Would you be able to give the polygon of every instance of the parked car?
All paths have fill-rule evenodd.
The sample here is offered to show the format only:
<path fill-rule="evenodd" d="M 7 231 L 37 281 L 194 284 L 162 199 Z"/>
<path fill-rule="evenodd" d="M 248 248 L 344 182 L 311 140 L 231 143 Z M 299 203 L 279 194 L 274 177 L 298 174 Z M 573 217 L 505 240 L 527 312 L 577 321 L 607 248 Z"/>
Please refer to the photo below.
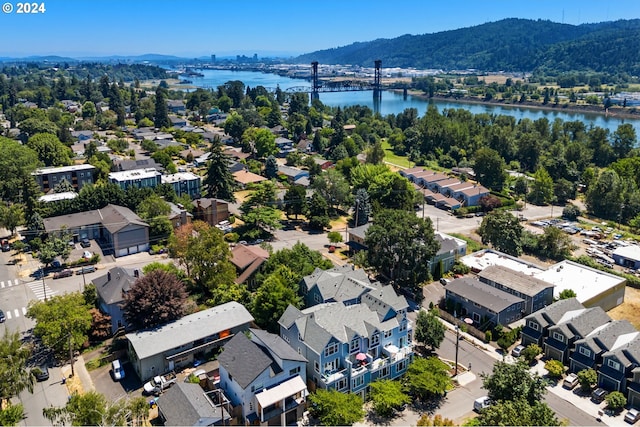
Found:
<path fill-rule="evenodd" d="M 520 356 L 522 352 L 525 348 L 525 346 L 521 345 L 519 345 L 512 349 L 511 355 L 514 357 L 520 357 Z"/>
<path fill-rule="evenodd" d="M 86 266 L 81 268 L 76 271 L 76 275 L 86 274 L 91 273 L 96 271 L 96 270 L 95 266 Z"/>
<path fill-rule="evenodd" d="M 602 388 L 598 387 L 592 392 L 591 397 L 592 401 L 596 403 L 601 403 L 605 398 L 608 394 L 608 392 Z"/>
<path fill-rule="evenodd" d="M 576 374 L 575 373 L 571 373 L 564 379 L 563 383 L 563 387 L 570 390 L 577 386 L 579 382 L 579 380 Z"/>
<path fill-rule="evenodd" d="M 125 377 L 125 373 L 123 368 L 122 365 L 118 359 L 112 361 L 112 374 L 115 381 L 119 381 Z"/>
<path fill-rule="evenodd" d="M 33 374 L 34 374 L 37 381 L 45 381 L 50 378 L 49 377 L 49 371 L 47 366 L 43 364 L 42 364 L 33 369 Z"/>
<path fill-rule="evenodd" d="M 73 271 L 69 269 L 65 269 L 58 272 L 54 273 L 53 279 L 57 279 L 71 276 L 73 275 Z"/>
<path fill-rule="evenodd" d="M 7 252 L 11 250 L 11 246 L 7 239 L 3 239 L 1 243 L 1 248 L 2 252 Z"/>
<path fill-rule="evenodd" d="M 89 259 L 94 255 L 89 251 L 85 250 L 83 253 L 83 258 L 88 259 Z"/>
<path fill-rule="evenodd" d="M 81 247 L 86 248 L 90 247 L 91 245 L 91 243 L 89 239 L 87 238 L 83 238 L 80 243 Z"/>
<path fill-rule="evenodd" d="M 49 273 L 42 269 L 39 269 L 35 271 L 30 275 L 36 279 L 42 279 L 42 278 L 47 276 L 48 274 Z"/>
<path fill-rule="evenodd" d="M 444 286 L 445 286 L 451 282 L 451 279 L 446 278 L 442 278 L 438 281 Z"/>
<path fill-rule="evenodd" d="M 488 396 L 482 396 L 474 401 L 473 409 L 476 411 L 479 411 L 490 406 L 490 400 Z"/>
<path fill-rule="evenodd" d="M 0 308 L 0 323 L 1 323 L 5 322 L 6 318 L 4 313 Z"/>
<path fill-rule="evenodd" d="M 639 418 L 640 420 L 640 411 L 636 409 L 630 409 L 625 415 L 624 420 L 629 423 L 633 424 L 638 421 Z"/>

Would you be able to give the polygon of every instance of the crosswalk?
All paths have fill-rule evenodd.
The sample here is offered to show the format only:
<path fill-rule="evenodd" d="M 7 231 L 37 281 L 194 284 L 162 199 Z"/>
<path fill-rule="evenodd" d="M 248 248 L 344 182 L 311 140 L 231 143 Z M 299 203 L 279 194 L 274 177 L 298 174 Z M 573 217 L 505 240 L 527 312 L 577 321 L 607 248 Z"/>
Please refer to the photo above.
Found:
<path fill-rule="evenodd" d="M 45 282 L 44 286 L 42 281 L 36 281 L 25 284 L 35 295 L 38 300 L 42 301 L 57 294 L 58 292 L 51 289 Z M 18 308 L 6 309 L 5 314 L 7 320 L 14 319 L 26 316 L 27 311 L 27 307 L 22 307 Z M 19 279 L 10 279 L 5 281 L 0 281 L 0 289 L 21 285 Z"/>

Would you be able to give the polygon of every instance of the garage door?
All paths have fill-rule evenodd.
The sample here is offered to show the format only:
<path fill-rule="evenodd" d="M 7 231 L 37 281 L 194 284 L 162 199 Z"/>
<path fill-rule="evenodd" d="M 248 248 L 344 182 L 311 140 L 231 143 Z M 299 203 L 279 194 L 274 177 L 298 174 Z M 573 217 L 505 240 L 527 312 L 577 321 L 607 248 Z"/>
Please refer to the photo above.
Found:
<path fill-rule="evenodd" d="M 139 246 L 133 246 L 128 248 L 128 253 L 130 254 L 134 254 L 139 252 L 138 247 Z"/>
<path fill-rule="evenodd" d="M 122 249 L 118 250 L 117 256 L 124 256 L 128 255 L 128 251 L 125 247 L 125 249 Z"/>

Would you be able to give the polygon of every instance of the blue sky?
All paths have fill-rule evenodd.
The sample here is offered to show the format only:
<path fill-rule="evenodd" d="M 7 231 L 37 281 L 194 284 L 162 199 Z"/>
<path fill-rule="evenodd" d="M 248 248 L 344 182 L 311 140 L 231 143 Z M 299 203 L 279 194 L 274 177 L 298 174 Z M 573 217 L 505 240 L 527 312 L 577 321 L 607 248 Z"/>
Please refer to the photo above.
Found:
<path fill-rule="evenodd" d="M 22 57 L 33 55 L 100 56 L 156 53 L 191 57 L 214 54 L 219 56 L 257 53 L 261 56 L 278 54 L 292 55 L 382 38 L 391 38 L 406 34 L 424 34 L 472 26 L 511 17 L 548 20 L 573 24 L 640 18 L 640 0 L 616 0 L 612 2 L 597 0 L 404 0 L 327 0 L 323 1 L 301 0 L 44 0 L 46 12 L 41 14 L 16 14 L 17 2 L 13 0 L 0 0 L 2 4 L 10 3 L 13 7 L 13 13 L 0 13 L 0 56 Z"/>

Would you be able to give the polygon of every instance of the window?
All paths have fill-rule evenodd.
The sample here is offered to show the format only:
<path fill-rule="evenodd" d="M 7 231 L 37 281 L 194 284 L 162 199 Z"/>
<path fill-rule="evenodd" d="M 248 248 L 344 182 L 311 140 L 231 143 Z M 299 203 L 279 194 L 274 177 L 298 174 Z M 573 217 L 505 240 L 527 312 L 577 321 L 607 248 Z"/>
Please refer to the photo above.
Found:
<path fill-rule="evenodd" d="M 477 308 L 481 308 L 481 305 L 475 302 L 473 302 L 473 306 Z"/>
<path fill-rule="evenodd" d="M 289 375 L 295 375 L 299 373 L 300 371 L 300 367 L 295 367 L 297 368 L 294 368 L 289 371 Z"/>
<path fill-rule="evenodd" d="M 324 366 L 324 372 L 328 372 L 329 373 L 335 371 L 338 367 L 338 363 L 337 359 L 335 359 L 333 360 L 325 363 Z"/>
<path fill-rule="evenodd" d="M 324 351 L 324 353 L 325 357 L 329 356 L 338 352 L 338 344 L 334 342 L 329 344 L 328 344 Z"/>
<path fill-rule="evenodd" d="M 591 352 L 588 348 L 581 346 L 579 348 L 579 353 L 587 357 L 591 357 Z"/>
<path fill-rule="evenodd" d="M 376 332 L 372 335 L 370 344 L 369 348 L 379 345 L 380 340 L 380 336 L 379 332 Z"/>
<path fill-rule="evenodd" d="M 288 336 L 284 334 L 282 334 L 282 336 L 283 340 L 287 342 L 288 343 L 290 343 L 290 340 Z"/>
<path fill-rule="evenodd" d="M 607 365 L 613 369 L 619 371 L 621 364 L 612 359 L 610 359 L 607 361 Z"/>
<path fill-rule="evenodd" d="M 479 314 L 474 312 L 473 314 L 472 312 L 473 321 L 477 323 L 481 323 L 480 322 L 481 319 Z"/>
<path fill-rule="evenodd" d="M 354 353 L 360 350 L 360 341 L 358 337 L 355 337 L 351 340 L 350 345 L 350 353 Z"/>
<path fill-rule="evenodd" d="M 564 342 L 564 336 L 561 334 L 557 332 L 554 332 L 553 335 L 553 339 L 558 340 L 556 341 Z"/>
<path fill-rule="evenodd" d="M 298 335 L 298 340 L 301 342 L 305 341 L 304 340 L 301 336 L 299 332 Z"/>
<path fill-rule="evenodd" d="M 534 330 L 537 331 L 539 330 L 539 325 L 535 322 L 530 321 L 528 324 L 529 327 Z"/>
<path fill-rule="evenodd" d="M 390 372 L 390 366 L 385 366 L 381 369 L 380 376 L 382 378 L 389 376 Z"/>
<path fill-rule="evenodd" d="M 364 384 L 364 375 L 360 375 L 352 380 L 352 388 L 355 388 L 360 386 Z"/>
<path fill-rule="evenodd" d="M 336 384 L 336 389 L 339 391 L 344 390 L 346 387 L 347 389 L 348 382 L 346 378 L 341 378 Z"/>
<path fill-rule="evenodd" d="M 319 373 L 320 371 L 319 365 L 318 361 L 314 361 L 314 368 L 315 372 Z"/>
<path fill-rule="evenodd" d="M 390 330 L 386 331 L 384 331 L 383 336 L 384 338 L 388 338 L 391 337 L 392 333 L 392 331 Z"/>
<path fill-rule="evenodd" d="M 405 332 L 407 329 L 407 323 L 406 319 L 403 319 L 400 324 L 399 331 L 400 332 Z"/>
<path fill-rule="evenodd" d="M 402 359 L 397 365 L 397 371 L 399 372 L 405 370 L 407 366 L 407 359 Z"/>
<path fill-rule="evenodd" d="M 318 294 L 314 294 L 314 301 L 317 303 L 321 303 L 322 301 L 319 295 Z"/>

